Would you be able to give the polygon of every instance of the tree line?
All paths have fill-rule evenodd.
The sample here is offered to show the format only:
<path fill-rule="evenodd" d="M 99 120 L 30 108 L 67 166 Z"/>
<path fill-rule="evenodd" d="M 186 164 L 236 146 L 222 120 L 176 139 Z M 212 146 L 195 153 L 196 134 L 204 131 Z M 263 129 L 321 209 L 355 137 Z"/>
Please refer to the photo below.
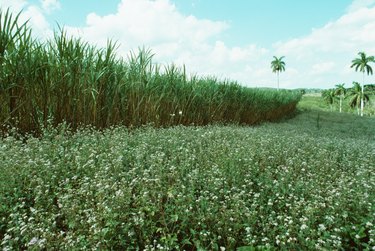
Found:
<path fill-rule="evenodd" d="M 363 116 L 364 105 L 369 104 L 371 94 L 375 94 L 375 85 L 369 85 L 365 86 L 365 72 L 368 76 L 373 74 L 373 70 L 369 63 L 375 63 L 375 59 L 374 56 L 367 56 L 365 52 L 358 52 L 359 57 L 352 60 L 351 68 L 355 68 L 355 71 L 360 71 L 362 74 L 362 85 L 354 80 L 352 87 L 347 89 L 343 86 L 346 84 L 339 84 L 335 85 L 335 88 L 326 90 L 322 92 L 322 96 L 324 99 L 332 108 L 335 101 L 337 98 L 339 101 L 339 111 L 342 112 L 342 105 L 345 98 L 349 97 L 349 106 L 352 108 L 357 108 L 357 114 Z"/>
<path fill-rule="evenodd" d="M 342 113 L 342 105 L 343 101 L 346 97 L 350 97 L 349 104 L 351 108 L 357 108 L 357 114 L 363 116 L 363 110 L 365 105 L 369 103 L 370 99 L 370 94 L 375 92 L 375 88 L 374 85 L 368 85 L 365 91 L 365 72 L 368 76 L 373 74 L 373 70 L 369 63 L 375 63 L 375 56 L 367 56 L 365 52 L 358 52 L 359 57 L 352 60 L 351 68 L 355 68 L 355 71 L 360 71 L 362 74 L 362 85 L 357 82 L 353 82 L 352 88 L 347 89 L 343 86 L 346 84 L 339 84 L 335 86 L 335 88 L 322 91 L 322 96 L 327 103 L 330 104 L 332 110 L 335 99 L 339 99 L 339 109 Z M 279 74 L 281 71 L 285 71 L 285 67 L 284 56 L 279 58 L 274 55 L 274 59 L 271 63 L 271 68 L 274 73 L 277 73 L 277 88 L 279 91 Z"/>
<path fill-rule="evenodd" d="M 363 114 L 361 106 L 361 100 L 363 100 L 363 107 L 369 104 L 371 95 L 375 94 L 375 85 L 365 85 L 362 94 L 362 88 L 360 83 L 354 81 L 351 88 L 345 88 L 345 83 L 335 85 L 335 88 L 328 89 L 322 91 L 322 96 L 325 102 L 330 105 L 331 110 L 333 110 L 333 106 L 337 101 L 339 104 L 339 111 L 342 112 L 343 104 L 344 104 L 344 100 L 348 100 L 348 105 L 353 109 L 357 109 L 357 115 Z"/>

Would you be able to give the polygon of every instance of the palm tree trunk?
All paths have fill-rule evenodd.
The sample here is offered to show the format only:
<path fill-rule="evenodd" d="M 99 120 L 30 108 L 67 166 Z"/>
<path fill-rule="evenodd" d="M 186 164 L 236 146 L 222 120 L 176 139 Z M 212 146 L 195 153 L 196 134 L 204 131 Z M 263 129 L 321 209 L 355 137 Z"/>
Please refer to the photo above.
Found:
<path fill-rule="evenodd" d="M 279 92 L 279 71 L 277 71 L 277 82 L 278 80 L 277 85 L 277 89 Z"/>
<path fill-rule="evenodd" d="M 340 114 L 342 111 L 342 96 L 340 96 Z"/>
<path fill-rule="evenodd" d="M 363 117 L 364 101 L 364 78 L 365 72 L 363 72 L 363 81 L 361 93 L 361 116 Z"/>

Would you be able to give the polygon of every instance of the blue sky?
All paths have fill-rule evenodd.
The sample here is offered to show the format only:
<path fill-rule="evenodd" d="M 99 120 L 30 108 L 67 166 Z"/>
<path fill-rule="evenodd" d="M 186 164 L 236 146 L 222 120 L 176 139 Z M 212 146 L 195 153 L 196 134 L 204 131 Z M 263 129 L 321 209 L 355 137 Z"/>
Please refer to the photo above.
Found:
<path fill-rule="evenodd" d="M 248 43 L 255 43 L 264 46 L 270 46 L 275 42 L 281 40 L 287 40 L 298 36 L 307 35 L 313 28 L 322 26 L 328 22 L 337 18 L 344 14 L 347 7 L 351 2 L 351 0 L 319 0 L 309 1 L 287 0 L 226 0 L 222 1 L 208 0 L 197 0 L 193 1 L 179 0 L 173 1 L 184 14 L 191 14 L 201 18 L 208 18 L 214 20 L 226 20 L 232 27 L 225 33 L 225 40 L 233 46 L 242 46 Z"/>
<path fill-rule="evenodd" d="M 223 34 L 226 42 L 232 46 L 243 46 L 249 43 L 254 43 L 266 46 L 270 46 L 275 42 L 281 40 L 287 40 L 299 36 L 306 35 L 314 28 L 320 27 L 344 14 L 347 7 L 351 4 L 352 0 L 320 0 L 308 1 L 286 0 L 281 1 L 275 0 L 223 0 L 219 1 L 215 0 L 171 0 L 170 2 L 175 5 L 178 10 L 185 15 L 193 15 L 201 19 L 208 19 L 218 21 L 227 21 L 231 27 Z M 80 0 L 81 4 L 77 6 L 77 0 L 65 0 L 60 2 L 61 7 L 51 15 L 47 16 L 49 23 L 57 22 L 61 24 L 72 26 L 83 26 L 89 13 L 95 12 L 99 15 L 108 15 L 116 12 L 120 0 Z M 38 4 L 38 0 L 28 1 L 34 4 Z"/>
<path fill-rule="evenodd" d="M 375 55 L 375 0 L 318 0 L 310 1 L 286 0 L 118 0 L 0 0 L 0 5 L 4 8 L 9 6 L 16 11 L 23 9 L 24 20 L 29 18 L 35 35 L 43 39 L 48 39 L 52 35 L 57 23 L 64 26 L 69 34 L 80 37 L 100 47 L 105 46 L 108 38 L 118 41 L 121 45 L 118 51 L 119 55 L 126 56 L 130 50 L 135 50 L 140 46 L 150 47 L 155 54 L 155 61 L 164 64 L 175 63 L 179 65 L 185 64 L 191 74 L 206 75 L 215 75 L 221 78 L 229 78 L 249 87 L 275 87 L 276 79 L 269 66 L 273 56 L 285 56 L 286 71 L 281 74 L 280 85 L 285 88 L 329 88 L 339 83 L 345 83 L 349 87 L 354 80 L 361 80 L 361 75 L 350 68 L 351 61 L 360 50 L 371 55 Z M 365 79 L 371 83 L 375 82 L 374 75 Z"/>

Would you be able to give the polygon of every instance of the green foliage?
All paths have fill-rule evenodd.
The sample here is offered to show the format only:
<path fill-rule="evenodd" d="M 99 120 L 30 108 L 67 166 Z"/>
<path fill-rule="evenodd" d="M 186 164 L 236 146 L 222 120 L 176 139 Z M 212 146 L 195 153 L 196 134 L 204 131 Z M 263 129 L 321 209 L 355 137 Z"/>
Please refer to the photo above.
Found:
<path fill-rule="evenodd" d="M 319 110 L 330 111 L 330 107 L 322 98 L 321 94 L 319 93 L 317 94 L 307 94 L 303 96 L 301 100 L 298 104 L 297 108 L 302 111 L 311 110 Z"/>
<path fill-rule="evenodd" d="M 126 60 L 116 56 L 117 45 L 110 40 L 105 48 L 99 49 L 77 38 L 69 37 L 63 29 L 55 33 L 54 38 L 44 43 L 32 40 L 26 25 L 17 26 L 17 18 L 13 18 L 8 10 L 4 16 L 0 14 L 0 23 L 5 27 L 0 27 L 0 62 L 2 66 L 0 73 L 0 123 L 5 131 L 7 127 L 17 127 L 23 132 L 31 132 L 40 133 L 50 119 L 55 126 L 66 121 L 73 130 L 83 125 L 91 125 L 97 128 L 107 128 L 114 125 L 122 125 L 133 127 L 149 124 L 159 127 L 163 127 L 180 124 L 187 125 L 203 125 L 215 123 L 255 124 L 265 121 L 275 121 L 293 112 L 301 96 L 299 92 L 285 91 L 278 93 L 274 90 L 251 89 L 241 86 L 237 82 L 220 81 L 213 77 L 187 77 L 185 69 L 170 65 L 163 70 L 152 62 L 152 51 L 143 48 L 137 53 L 132 52 Z"/>
<path fill-rule="evenodd" d="M 343 100 L 345 97 L 347 91 L 345 87 L 343 86 L 346 84 L 339 84 L 335 86 L 335 96 L 339 98 L 339 111 L 342 112 L 342 104 Z"/>
<path fill-rule="evenodd" d="M 352 63 L 351 68 L 355 68 L 356 71 L 359 71 L 358 70 L 364 74 L 365 72 L 369 75 L 373 75 L 373 71 L 369 63 L 374 63 L 375 61 L 374 56 L 368 56 L 368 58 L 364 52 L 359 52 L 358 54 L 360 57 L 353 60 L 352 59 Z"/>
<path fill-rule="evenodd" d="M 350 98 L 349 104 L 351 108 L 357 108 L 359 111 L 361 100 L 362 98 L 364 101 L 364 105 L 370 101 L 369 94 L 368 96 L 367 92 L 362 93 L 362 89 L 359 83 L 357 82 L 353 82 L 353 86 L 350 90 L 349 94 Z"/>
<path fill-rule="evenodd" d="M 369 63 L 375 63 L 375 59 L 374 56 L 369 56 L 368 58 L 364 52 L 359 52 L 358 54 L 360 57 L 353 60 L 352 59 L 352 63 L 351 68 L 355 67 L 355 70 L 358 71 L 358 70 L 362 72 L 363 74 L 363 80 L 361 92 L 359 96 L 358 97 L 358 93 L 352 94 L 357 97 L 355 97 L 351 100 L 351 104 L 352 106 L 356 106 L 360 105 L 360 115 L 363 116 L 364 105 L 366 97 L 364 93 L 364 84 L 365 86 L 364 79 L 365 73 L 366 71 L 368 75 L 372 75 L 373 71 Z M 356 89 L 355 86 L 354 89 Z"/>
<path fill-rule="evenodd" d="M 271 65 L 272 71 L 277 73 L 277 88 L 279 91 L 279 73 L 283 71 L 285 71 L 285 62 L 283 60 L 284 56 L 283 56 L 279 58 L 278 59 L 275 55 L 273 61 L 271 61 Z"/>
<path fill-rule="evenodd" d="M 331 110 L 333 109 L 333 105 L 335 101 L 336 98 L 335 91 L 334 89 L 327 89 L 329 90 L 324 90 L 322 93 L 322 97 L 326 103 L 330 105 Z"/>
<path fill-rule="evenodd" d="M 335 87 L 335 94 L 336 96 L 345 97 L 345 96 L 347 92 L 347 91 L 344 85 L 346 84 L 337 84 Z"/>
<path fill-rule="evenodd" d="M 328 90 L 323 90 L 322 93 L 310 94 L 303 95 L 302 99 L 298 104 L 297 108 L 304 111 L 309 110 L 318 110 L 338 112 L 340 109 L 340 96 L 335 96 L 333 88 Z M 353 85 L 353 88 L 348 88 L 346 96 L 342 100 L 342 111 L 346 113 L 353 113 L 358 114 L 358 110 L 357 105 L 351 106 L 351 102 L 356 96 L 358 104 L 360 104 L 360 98 L 361 93 L 359 88 L 357 92 L 355 90 Z M 364 114 L 367 116 L 375 116 L 375 96 L 370 94 L 372 93 L 365 88 L 365 93 L 366 95 L 365 100 Z M 327 99 L 332 101 L 334 103 L 330 104 L 327 100 Z M 323 98 L 323 93 L 326 95 Z M 359 95 L 352 95 L 356 93 Z"/>
<path fill-rule="evenodd" d="M 285 56 L 283 56 L 279 58 L 278 59 L 275 55 L 273 58 L 275 59 L 271 62 L 271 67 L 273 72 L 278 72 L 285 71 L 285 62 L 283 61 L 284 57 Z"/>
<path fill-rule="evenodd" d="M 65 124 L 55 128 L 49 125 L 40 138 L 29 136 L 19 139 L 15 132 L 0 141 L 0 244 L 2 249 L 65 250 L 186 250 L 269 250 L 369 250 L 375 246 L 374 218 L 375 184 L 375 157 L 374 118 L 359 118 L 354 115 L 320 111 L 320 130 L 316 128 L 317 112 L 307 111 L 292 119 L 276 124 L 267 123 L 257 127 L 222 126 L 186 127 L 180 126 L 163 129 L 148 127 L 131 130 L 121 127 L 106 129 L 100 132 L 89 128 L 80 130 L 72 134 Z"/>

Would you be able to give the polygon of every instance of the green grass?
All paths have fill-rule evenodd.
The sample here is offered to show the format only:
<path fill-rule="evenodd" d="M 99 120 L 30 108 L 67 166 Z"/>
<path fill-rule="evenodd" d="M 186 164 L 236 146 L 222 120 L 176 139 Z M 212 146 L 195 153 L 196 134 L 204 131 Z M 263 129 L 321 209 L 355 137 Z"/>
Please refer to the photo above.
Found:
<path fill-rule="evenodd" d="M 46 130 L 41 138 L 30 138 L 23 141 L 10 136 L 0 140 L 0 240 L 2 249 L 29 249 L 66 250 L 111 249 L 124 250 L 145 249 L 184 250 L 219 250 L 224 247 L 229 251 L 241 247 L 264 247 L 288 250 L 371 250 L 375 245 L 374 219 L 375 209 L 375 153 L 375 120 L 352 115 L 309 110 L 301 113 L 294 118 L 277 124 L 268 123 L 255 127 L 223 126 L 188 127 L 180 126 L 163 129 L 145 127 L 130 131 L 123 127 L 107 129 L 102 132 L 83 128 L 73 135 L 63 128 Z"/>
<path fill-rule="evenodd" d="M 375 246 L 374 218 L 375 184 L 375 152 L 374 118 L 328 112 L 319 97 L 304 97 L 299 105 L 300 112 L 290 120 L 280 120 L 293 113 L 301 96 L 299 92 L 244 88 L 235 82 L 219 81 L 215 78 L 187 77 L 185 69 L 167 65 L 165 72 L 152 62 L 152 54 L 145 49 L 125 60 L 118 58 L 115 53 L 116 45 L 109 43 L 106 49 L 98 49 L 80 40 L 67 37 L 63 31 L 56 33 L 54 39 L 43 43 L 33 40 L 26 25 L 17 26 L 17 19 L 8 12 L 0 13 L 0 121 L 4 131 L 0 141 L 0 245 L 3 250 L 221 250 L 255 250 L 259 249 L 304 250 L 373 250 Z M 266 122 L 254 127 L 247 127 L 261 122 Z M 266 123 L 279 120 L 279 124 Z"/>
<path fill-rule="evenodd" d="M 320 93 L 316 93 L 312 94 L 306 94 L 302 96 L 301 100 L 298 105 L 298 108 L 302 110 L 312 110 L 310 109 L 318 110 L 329 111 L 330 109 L 329 105 L 328 104 L 324 102 L 323 98 L 322 98 Z"/>
<path fill-rule="evenodd" d="M 301 100 L 298 105 L 298 108 L 304 110 L 311 110 L 311 109 L 324 111 L 328 111 L 339 112 L 339 101 L 337 98 L 331 107 L 327 102 L 325 102 L 320 93 L 315 93 L 313 94 L 307 94 L 302 96 Z M 374 116 L 375 114 L 375 95 L 371 94 L 373 95 L 369 95 L 370 101 L 365 107 L 364 110 L 364 115 L 367 116 Z M 344 113 L 357 114 L 357 109 L 355 108 L 350 108 L 349 103 L 350 97 L 346 97 L 343 101 L 342 106 L 342 110 Z"/>

